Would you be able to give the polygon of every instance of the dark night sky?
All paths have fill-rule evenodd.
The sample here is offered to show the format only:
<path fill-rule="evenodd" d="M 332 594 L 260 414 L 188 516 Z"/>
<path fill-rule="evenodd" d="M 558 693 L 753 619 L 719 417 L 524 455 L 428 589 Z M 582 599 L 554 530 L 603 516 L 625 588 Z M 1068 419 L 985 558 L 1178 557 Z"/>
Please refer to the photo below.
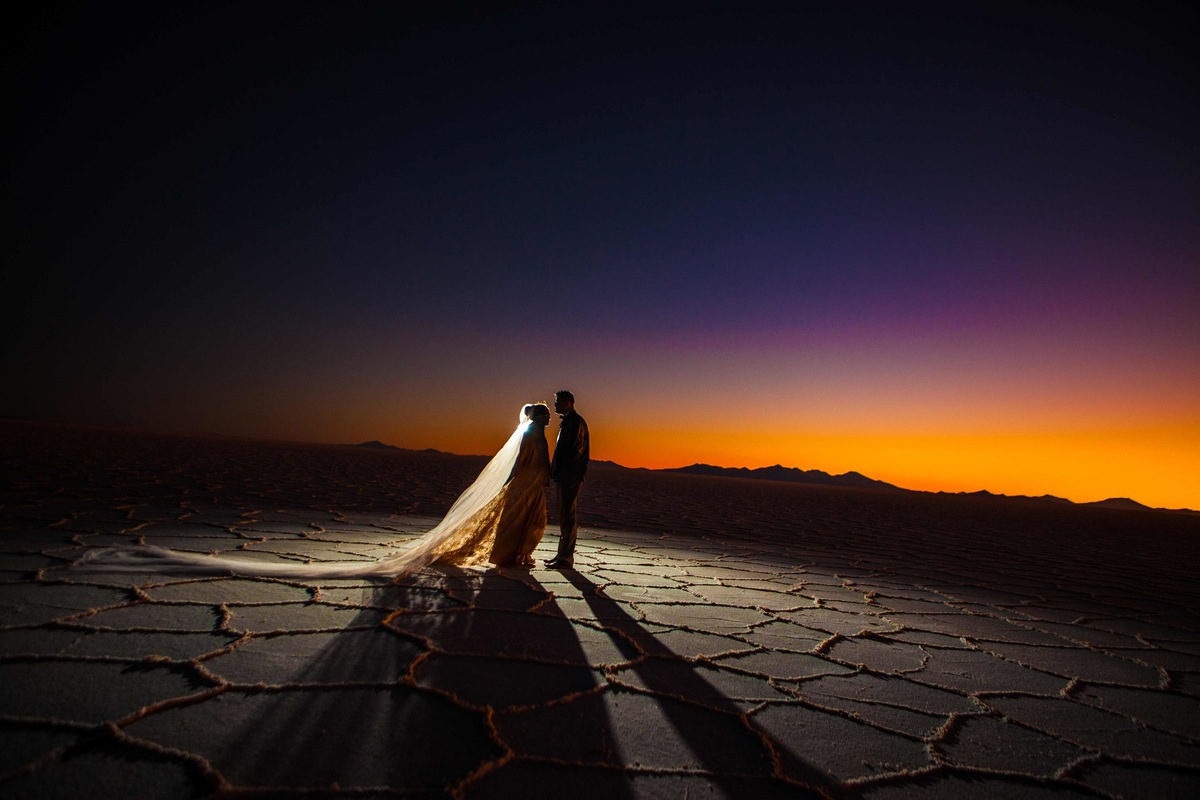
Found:
<path fill-rule="evenodd" d="M 693 461 L 860 471 L 912 487 L 1053 493 L 1084 500 L 1125 493 L 1159 504 L 1200 506 L 1200 307 L 1195 14 L 1176 4 L 1102 9 L 1052 4 L 520 4 L 489 12 L 438 3 L 51 5 L 26 19 L 8 48 L 11 225 L 1 414 L 101 424 L 324 441 L 385 439 L 401 445 L 484 453 L 505 436 L 518 406 L 570 385 L 602 434 L 598 455 L 633 465 L 672 466 Z"/>

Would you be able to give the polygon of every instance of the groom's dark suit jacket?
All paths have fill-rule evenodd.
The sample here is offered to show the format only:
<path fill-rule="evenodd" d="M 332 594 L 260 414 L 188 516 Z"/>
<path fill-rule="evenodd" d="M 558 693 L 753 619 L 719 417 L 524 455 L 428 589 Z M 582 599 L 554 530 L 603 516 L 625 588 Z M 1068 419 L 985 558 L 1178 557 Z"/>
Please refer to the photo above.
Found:
<path fill-rule="evenodd" d="M 586 421 L 573 409 L 562 417 L 556 443 L 555 450 L 551 466 L 551 475 L 558 484 L 571 485 L 582 483 L 585 476 L 590 455 L 589 434 Z"/>

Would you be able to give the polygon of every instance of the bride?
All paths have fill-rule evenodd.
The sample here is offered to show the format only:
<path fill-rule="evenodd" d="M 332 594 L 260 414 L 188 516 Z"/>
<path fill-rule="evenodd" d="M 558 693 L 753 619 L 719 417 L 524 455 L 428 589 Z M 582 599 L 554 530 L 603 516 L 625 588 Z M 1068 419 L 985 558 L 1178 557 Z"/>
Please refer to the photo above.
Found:
<path fill-rule="evenodd" d="M 374 562 L 271 563 L 220 555 L 204 555 L 151 546 L 102 549 L 89 552 L 74 564 L 75 568 L 151 571 L 181 570 L 228 573 L 264 577 L 392 577 L 410 573 L 434 563 L 461 566 L 481 566 L 487 563 L 503 566 L 533 567 L 532 554 L 543 536 L 547 518 L 544 490 L 549 481 L 550 463 L 545 431 L 551 417 L 546 403 L 524 405 L 515 431 L 482 471 L 476 480 L 461 494 L 438 525 L 420 537 L 412 547 Z"/>

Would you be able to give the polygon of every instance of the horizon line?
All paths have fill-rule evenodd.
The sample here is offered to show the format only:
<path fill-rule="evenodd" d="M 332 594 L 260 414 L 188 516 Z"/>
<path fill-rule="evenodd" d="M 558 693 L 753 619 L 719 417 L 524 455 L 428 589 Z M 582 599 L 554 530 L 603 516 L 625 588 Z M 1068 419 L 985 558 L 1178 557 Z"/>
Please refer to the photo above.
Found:
<path fill-rule="evenodd" d="M 954 496 L 968 496 L 985 495 L 996 498 L 1043 500 L 1048 502 L 1059 501 L 1076 506 L 1106 507 L 1102 504 L 1114 501 L 1129 501 L 1143 509 L 1151 511 L 1200 514 L 1200 510 L 1185 507 L 1173 508 L 1149 506 L 1127 496 L 1114 496 L 1092 501 L 1079 501 L 1045 492 L 1039 495 L 1020 494 L 1014 495 L 1000 493 L 984 488 L 971 491 L 957 491 L 914 489 L 874 478 L 856 469 L 836 474 L 817 468 L 785 466 L 780 462 L 759 466 L 727 466 L 700 462 L 674 467 L 652 467 L 627 465 L 608 459 L 591 459 L 597 463 L 611 464 L 621 469 L 657 472 L 680 472 L 693 467 L 705 467 L 729 471 L 743 470 L 750 472 L 775 468 L 800 472 L 814 472 L 835 478 L 855 475 L 902 492 Z M 273 438 L 216 432 L 178 431 L 165 431 L 129 425 L 99 424 L 0 414 L 0 422 L 32 424 L 122 433 L 252 441 L 272 443 L 362 448 L 373 444 L 383 448 L 414 452 L 431 452 L 458 457 L 477 458 L 491 458 L 489 454 L 473 453 L 459 453 L 430 447 L 415 448 L 389 444 L 376 439 L 355 443 Z M 847 486 L 842 488 L 876 488 Z"/>

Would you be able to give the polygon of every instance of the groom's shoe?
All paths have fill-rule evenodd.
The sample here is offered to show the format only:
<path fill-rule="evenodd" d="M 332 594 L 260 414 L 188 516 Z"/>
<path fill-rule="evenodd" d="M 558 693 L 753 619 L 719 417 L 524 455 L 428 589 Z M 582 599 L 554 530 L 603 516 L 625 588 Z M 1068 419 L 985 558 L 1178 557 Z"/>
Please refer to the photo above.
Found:
<path fill-rule="evenodd" d="M 545 562 L 545 567 L 553 569 L 573 569 L 573 561 L 559 557 L 555 557 Z"/>

